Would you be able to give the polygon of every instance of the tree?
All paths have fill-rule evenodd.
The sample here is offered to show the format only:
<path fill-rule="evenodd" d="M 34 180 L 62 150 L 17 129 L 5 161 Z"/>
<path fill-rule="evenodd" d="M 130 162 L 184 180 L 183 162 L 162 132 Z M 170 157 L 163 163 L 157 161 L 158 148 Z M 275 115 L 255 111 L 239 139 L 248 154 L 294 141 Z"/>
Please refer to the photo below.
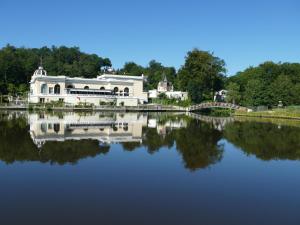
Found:
<path fill-rule="evenodd" d="M 109 58 L 103 58 L 105 59 L 101 59 L 100 62 L 100 68 L 101 70 L 104 66 L 104 70 L 106 70 L 110 67 L 112 67 L 112 64 Z"/>
<path fill-rule="evenodd" d="M 176 89 L 178 87 L 177 83 L 177 79 L 176 69 L 173 67 L 166 67 L 164 66 L 160 63 L 154 60 L 151 60 L 146 68 L 133 62 L 127 62 L 119 71 L 119 73 L 124 74 L 139 76 L 143 74 L 147 77 L 147 81 L 144 86 L 146 90 L 152 89 L 156 89 L 159 82 L 166 76 L 169 82 L 172 82 Z"/>
<path fill-rule="evenodd" d="M 8 94 L 13 95 L 15 95 L 17 91 L 17 87 L 12 83 L 9 83 L 7 87 Z"/>
<path fill-rule="evenodd" d="M 234 104 L 239 104 L 239 103 L 241 99 L 240 86 L 236 83 L 230 82 L 227 86 L 227 88 L 226 88 L 228 92 L 226 97 L 226 101 L 229 102 L 233 103 Z"/>
<path fill-rule="evenodd" d="M 164 93 L 160 93 L 158 96 L 159 99 L 167 99 L 167 95 Z"/>
<path fill-rule="evenodd" d="M 40 59 L 43 58 L 43 66 L 51 76 L 60 75 L 65 75 L 73 77 L 88 77 L 86 78 L 96 77 L 99 71 L 101 66 L 110 67 L 112 62 L 107 58 L 102 58 L 94 54 L 88 54 L 81 52 L 78 47 L 73 47 L 69 48 L 64 46 L 57 47 L 53 46 L 51 48 L 45 47 L 39 48 L 18 48 L 8 45 L 0 49 L 0 93 L 5 94 L 15 92 L 20 90 L 13 90 L 11 85 L 8 89 L 8 84 L 15 84 L 15 89 L 17 89 L 22 84 L 27 86 L 34 71 L 36 70 L 40 63 Z M 21 88 L 23 93 L 24 90 L 23 85 Z"/>
<path fill-rule="evenodd" d="M 191 98 L 193 102 L 198 102 L 210 99 L 212 101 L 215 90 L 220 89 L 223 85 L 224 73 L 226 72 L 225 67 L 225 62 L 211 53 L 206 51 L 202 51 L 195 49 L 189 52 L 188 52 L 185 60 L 185 64 L 181 68 L 178 73 L 178 77 L 179 87 L 184 90 L 188 91 Z"/>
<path fill-rule="evenodd" d="M 291 80 L 288 76 L 284 75 L 281 75 L 277 77 L 277 78 L 271 85 L 271 87 L 272 105 L 277 105 L 279 101 L 282 101 L 283 105 L 292 105 L 294 101 L 294 96 L 295 94 L 298 95 L 299 93 L 294 93 L 293 84 Z"/>
<path fill-rule="evenodd" d="M 300 99 L 299 95 L 300 87 L 300 63 L 276 63 L 267 61 L 263 63 L 256 67 L 250 67 L 243 71 L 238 73 L 234 76 L 227 78 L 227 85 L 232 82 L 240 86 L 241 104 L 248 106 L 257 106 L 261 105 L 270 106 L 278 105 L 278 101 L 282 101 L 286 105 L 300 104 Z"/>
<path fill-rule="evenodd" d="M 244 100 L 244 105 L 249 106 L 256 106 L 265 105 L 265 103 L 263 97 L 263 84 L 258 80 L 250 80 L 247 84 L 245 89 Z"/>
<path fill-rule="evenodd" d="M 142 66 L 135 64 L 137 63 L 131 62 L 127 62 L 120 71 L 120 73 L 128 75 L 139 76 L 144 73 L 144 69 L 145 70 Z"/>

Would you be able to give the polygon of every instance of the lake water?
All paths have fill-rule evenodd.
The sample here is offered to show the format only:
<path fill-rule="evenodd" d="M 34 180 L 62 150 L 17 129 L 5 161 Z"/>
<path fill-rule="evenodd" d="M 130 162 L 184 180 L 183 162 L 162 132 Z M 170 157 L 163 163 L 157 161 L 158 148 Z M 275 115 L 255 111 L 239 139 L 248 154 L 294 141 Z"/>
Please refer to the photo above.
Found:
<path fill-rule="evenodd" d="M 238 224 L 300 224 L 300 125 L 292 122 L 286 122 L 250 121 L 243 119 L 199 117 L 188 115 L 156 113 L 155 114 L 113 113 L 76 114 L 72 113 L 59 114 L 49 113 L 0 112 L 0 206 L 1 224 L 165 224 L 227 224 L 231 225 Z"/>

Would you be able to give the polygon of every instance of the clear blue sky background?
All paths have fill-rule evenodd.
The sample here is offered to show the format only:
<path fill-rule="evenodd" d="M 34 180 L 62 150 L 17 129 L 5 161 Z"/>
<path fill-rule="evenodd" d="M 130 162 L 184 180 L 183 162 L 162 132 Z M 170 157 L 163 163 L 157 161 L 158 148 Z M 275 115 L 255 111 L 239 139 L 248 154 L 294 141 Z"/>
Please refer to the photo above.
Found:
<path fill-rule="evenodd" d="M 178 68 L 183 64 L 186 52 L 196 47 L 203 50 L 212 51 L 217 56 L 225 60 L 229 76 L 251 65 L 256 65 L 266 60 L 300 62 L 300 0 L 294 0 L 226 0 L 150 0 L 128 0 L 120 1 L 114 0 L 96 1 L 88 0 L 82 1 L 50 0 L 46 1 L 40 0 L 0 0 L 0 48 L 9 43 L 16 46 L 36 47 L 56 45 L 79 46 L 82 51 L 89 53 L 94 53 L 111 59 L 115 68 L 121 67 L 126 61 L 132 61 L 145 66 L 151 59 L 155 59 L 168 66 L 174 66 Z"/>

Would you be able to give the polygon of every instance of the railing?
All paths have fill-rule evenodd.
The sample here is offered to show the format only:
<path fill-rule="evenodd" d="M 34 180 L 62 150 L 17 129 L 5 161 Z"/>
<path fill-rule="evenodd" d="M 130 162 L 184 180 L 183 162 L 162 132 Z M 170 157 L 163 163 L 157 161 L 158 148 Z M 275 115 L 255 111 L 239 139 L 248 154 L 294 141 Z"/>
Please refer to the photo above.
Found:
<path fill-rule="evenodd" d="M 243 110 L 247 111 L 247 108 L 239 106 L 239 105 L 234 104 L 230 103 L 218 102 L 209 102 L 207 103 L 203 103 L 189 107 L 188 111 L 193 111 L 202 109 L 213 108 L 225 108 L 230 109 Z"/>

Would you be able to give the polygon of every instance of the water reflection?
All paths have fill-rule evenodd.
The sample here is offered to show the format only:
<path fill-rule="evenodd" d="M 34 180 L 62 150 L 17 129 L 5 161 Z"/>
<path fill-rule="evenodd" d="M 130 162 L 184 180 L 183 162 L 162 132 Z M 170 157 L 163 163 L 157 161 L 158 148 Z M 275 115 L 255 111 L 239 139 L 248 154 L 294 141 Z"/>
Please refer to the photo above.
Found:
<path fill-rule="evenodd" d="M 296 127 L 281 125 L 281 126 L 271 123 L 260 122 L 246 121 L 237 121 L 234 123 L 228 124 L 224 132 L 224 137 L 229 141 L 239 148 L 248 155 L 254 155 L 258 158 L 264 160 L 275 160 L 279 159 L 300 160 L 300 127 Z"/>
<path fill-rule="evenodd" d="M 125 151 L 133 151 L 141 147 L 151 154 L 159 151 L 162 147 L 175 148 L 175 142 L 177 151 L 182 155 L 183 161 L 185 166 L 190 169 L 203 168 L 218 161 L 222 158 L 222 146 L 218 145 L 218 142 L 221 138 L 221 133 L 214 129 L 212 125 L 195 121 L 186 115 L 178 114 L 116 113 L 102 113 L 80 114 L 73 113 L 55 114 L 35 113 L 31 114 L 21 113 L 10 113 L 5 116 L 2 114 L 1 125 L 1 142 L 6 144 L 1 148 L 0 158 L 7 163 L 11 163 L 17 161 L 36 161 L 62 164 L 69 163 L 75 163 L 79 160 L 88 157 L 93 157 L 99 154 L 104 154 L 110 151 L 110 147 L 112 143 L 120 143 Z M 17 136 L 19 141 L 14 141 Z"/>
<path fill-rule="evenodd" d="M 193 114 L 186 115 L 182 114 L 146 113 L 39 113 L 28 114 L 24 112 L 0 113 L 0 140 L 2 144 L 0 151 L 0 159 L 8 164 L 17 161 L 36 161 L 54 164 L 76 163 L 81 159 L 108 153 L 111 149 L 111 144 L 115 143 L 120 144 L 125 151 L 134 151 L 139 148 L 151 154 L 161 151 L 164 147 L 178 152 L 182 159 L 183 165 L 190 170 L 194 170 L 207 167 L 221 161 L 223 157 L 224 147 L 220 140 L 225 139 L 238 147 L 247 154 L 253 154 L 258 158 L 265 160 L 278 159 L 300 160 L 300 127 L 280 126 L 275 124 L 246 121 L 236 121 L 232 118 L 215 118 Z"/>
<path fill-rule="evenodd" d="M 42 148 L 45 143 L 53 141 L 59 141 L 64 142 L 68 140 L 96 140 L 100 143 L 104 144 L 130 142 L 142 142 L 142 127 L 147 125 L 147 115 L 143 114 L 128 114 L 118 113 L 114 114 L 110 113 L 103 114 L 99 113 L 89 114 L 85 114 L 65 113 L 63 116 L 58 114 L 41 114 L 28 114 L 28 122 L 30 126 L 30 136 L 38 148 Z"/>
<path fill-rule="evenodd" d="M 259 121 L 238 121 L 231 118 L 214 118 L 195 115 L 163 114 L 129 114 L 115 113 L 75 114 L 48 114 L 4 113 L 0 113 L 0 172 L 1 182 L 0 191 L 2 224 L 36 224 L 40 223 L 55 224 L 58 220 L 68 224 L 84 224 L 88 221 L 93 224 L 200 224 L 237 224 L 291 224 L 299 224 L 299 198 L 297 194 L 300 187 L 299 172 L 300 147 L 299 143 L 300 125 L 291 126 L 281 122 L 277 124 Z M 265 161 L 273 159 L 278 160 L 273 162 Z"/>

